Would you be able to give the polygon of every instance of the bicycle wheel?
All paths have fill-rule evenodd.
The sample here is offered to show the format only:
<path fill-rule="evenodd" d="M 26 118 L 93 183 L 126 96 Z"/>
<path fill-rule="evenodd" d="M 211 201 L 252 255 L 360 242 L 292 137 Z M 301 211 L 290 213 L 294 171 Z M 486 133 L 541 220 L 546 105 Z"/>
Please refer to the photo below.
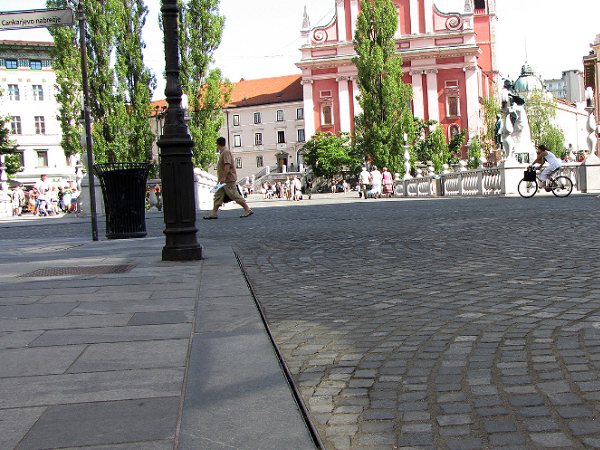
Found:
<path fill-rule="evenodd" d="M 536 194 L 538 190 L 538 186 L 537 181 L 531 181 L 521 180 L 518 185 L 518 191 L 520 195 L 524 198 L 529 198 Z"/>
<path fill-rule="evenodd" d="M 555 183 L 556 187 L 551 190 L 553 194 L 558 197 L 567 197 L 571 193 L 573 188 L 573 184 L 571 180 L 566 176 L 560 176 L 555 179 Z"/>

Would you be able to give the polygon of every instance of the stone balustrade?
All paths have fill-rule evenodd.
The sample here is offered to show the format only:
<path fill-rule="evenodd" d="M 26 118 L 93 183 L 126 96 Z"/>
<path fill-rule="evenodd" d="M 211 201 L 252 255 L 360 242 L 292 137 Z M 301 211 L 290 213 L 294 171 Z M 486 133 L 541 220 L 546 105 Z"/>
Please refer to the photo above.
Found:
<path fill-rule="evenodd" d="M 10 196 L 2 190 L 0 190 L 0 218 L 3 217 L 11 217 L 12 215 L 12 201 Z"/>
<path fill-rule="evenodd" d="M 512 165 L 506 164 L 504 166 L 493 168 L 482 168 L 453 172 L 446 172 L 440 175 L 430 175 L 406 178 L 402 179 L 396 178 L 394 189 L 396 195 L 407 197 L 464 196 L 511 196 L 518 195 L 517 185 L 522 178 L 527 165 L 517 164 Z M 600 192 L 600 160 L 591 159 L 580 163 L 564 163 L 559 173 L 569 177 L 574 182 L 574 189 L 580 192 L 591 193 Z"/>
<path fill-rule="evenodd" d="M 195 194 L 196 210 L 212 210 L 213 206 L 213 193 L 210 192 L 218 182 L 217 177 L 206 172 L 200 169 L 194 169 Z"/>

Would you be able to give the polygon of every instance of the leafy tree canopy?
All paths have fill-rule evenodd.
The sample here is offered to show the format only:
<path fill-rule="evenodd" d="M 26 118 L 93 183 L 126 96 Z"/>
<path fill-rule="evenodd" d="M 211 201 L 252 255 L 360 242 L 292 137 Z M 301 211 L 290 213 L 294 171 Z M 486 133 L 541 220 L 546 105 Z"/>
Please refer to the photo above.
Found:
<path fill-rule="evenodd" d="M 315 176 L 330 179 L 339 174 L 345 169 L 353 170 L 360 163 L 351 156 L 350 137 L 349 133 L 342 133 L 338 136 L 331 133 L 316 133 L 304 146 L 305 152 L 303 158 L 306 164 L 311 167 Z"/>
<path fill-rule="evenodd" d="M 153 136 L 149 119 L 151 106 L 151 93 L 155 86 L 155 79 L 143 62 L 142 49 L 146 46 L 141 39 L 142 30 L 146 20 L 147 10 L 143 0 L 84 0 L 85 22 L 90 99 L 90 111 L 93 122 L 94 155 L 97 162 L 136 161 L 150 161 Z M 57 78 L 57 100 L 60 104 L 58 118 L 63 134 L 62 145 L 65 153 L 69 154 L 81 151 L 79 143 L 82 128 L 78 123 L 81 112 L 82 84 L 78 25 L 71 27 L 55 27 L 49 29 L 54 38 L 55 46 L 53 67 Z M 46 0 L 48 8 L 69 8 L 77 10 L 79 0 Z"/>
<path fill-rule="evenodd" d="M 188 97 L 190 109 L 189 131 L 194 142 L 193 153 L 194 165 L 206 169 L 215 162 L 217 153 L 216 140 L 219 136 L 219 131 L 224 124 L 224 120 L 221 109 L 230 99 L 233 86 L 222 76 L 222 72 L 217 68 L 209 70 L 210 65 L 215 62 L 213 56 L 221 41 L 225 18 L 219 15 L 219 0 L 189 0 L 185 3 L 180 0 L 180 36 L 179 43 L 181 59 L 181 66 L 180 78 L 183 91 Z"/>
<path fill-rule="evenodd" d="M 403 163 L 403 134 L 407 133 L 410 141 L 414 139 L 414 129 L 413 118 L 409 104 L 412 97 L 412 87 L 402 82 L 402 58 L 397 55 L 394 36 L 398 25 L 397 8 L 392 0 L 363 0 L 361 4 L 361 12 L 358 17 L 354 41 L 354 47 L 357 54 L 353 61 L 357 68 L 360 92 L 358 99 L 362 112 L 355 119 L 355 156 L 366 161 L 370 161 L 380 167 L 386 166 L 393 171 L 400 171 Z"/>

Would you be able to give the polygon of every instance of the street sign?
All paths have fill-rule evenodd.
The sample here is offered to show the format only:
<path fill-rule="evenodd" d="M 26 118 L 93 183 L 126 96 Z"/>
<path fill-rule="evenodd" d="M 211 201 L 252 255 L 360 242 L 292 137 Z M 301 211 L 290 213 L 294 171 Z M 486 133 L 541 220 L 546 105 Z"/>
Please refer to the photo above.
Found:
<path fill-rule="evenodd" d="M 38 10 L 0 12 L 0 30 L 11 30 L 32 28 L 73 25 L 75 22 L 74 12 L 70 9 L 42 9 Z"/>

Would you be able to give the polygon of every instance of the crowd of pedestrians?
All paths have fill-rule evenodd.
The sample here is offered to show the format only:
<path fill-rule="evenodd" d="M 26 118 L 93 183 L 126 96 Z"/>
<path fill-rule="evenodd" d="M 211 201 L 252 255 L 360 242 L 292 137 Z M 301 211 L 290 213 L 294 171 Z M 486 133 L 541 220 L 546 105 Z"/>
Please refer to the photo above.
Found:
<path fill-rule="evenodd" d="M 293 175 L 292 179 L 290 180 L 289 176 L 286 176 L 286 180 L 282 182 L 278 181 L 273 183 L 266 181 L 262 184 L 260 191 L 263 196 L 263 199 L 285 199 L 291 201 L 298 201 L 302 199 L 302 184 L 297 175 Z"/>
<path fill-rule="evenodd" d="M 26 191 L 20 186 L 14 187 L 10 193 L 12 213 L 13 217 L 21 216 L 24 212 L 28 212 L 38 216 L 46 216 L 55 215 L 63 213 L 71 213 L 77 211 L 77 199 L 79 192 L 70 180 L 66 186 L 55 186 L 48 180 L 46 175 L 42 175 L 41 177 L 32 188 Z"/>
<path fill-rule="evenodd" d="M 380 198 L 383 196 L 391 197 L 394 193 L 393 186 L 393 177 L 390 171 L 385 166 L 381 173 L 376 166 L 372 166 L 370 173 L 365 166 L 363 166 L 359 178 L 358 189 L 362 198 L 367 199 L 370 197 L 375 198 Z"/>

